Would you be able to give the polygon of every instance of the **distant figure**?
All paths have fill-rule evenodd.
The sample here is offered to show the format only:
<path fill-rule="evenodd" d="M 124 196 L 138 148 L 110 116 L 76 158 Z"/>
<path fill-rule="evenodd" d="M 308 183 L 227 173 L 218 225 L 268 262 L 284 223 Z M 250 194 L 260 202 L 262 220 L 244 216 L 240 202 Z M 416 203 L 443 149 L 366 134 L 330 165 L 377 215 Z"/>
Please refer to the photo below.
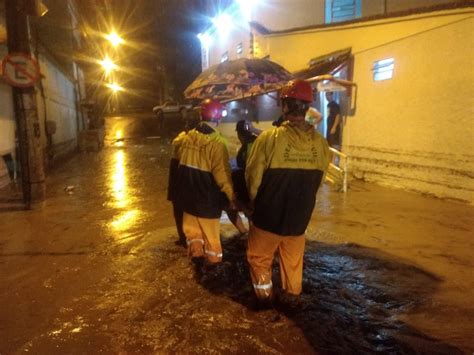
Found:
<path fill-rule="evenodd" d="M 245 170 L 247 158 L 254 141 L 257 137 L 262 131 L 254 127 L 251 122 L 244 120 L 240 120 L 236 125 L 236 130 L 238 138 L 241 144 L 241 146 L 237 154 L 236 161 L 237 159 L 237 166 L 241 169 Z"/>
<path fill-rule="evenodd" d="M 305 233 L 315 205 L 316 194 L 328 167 L 328 159 L 329 151 L 327 141 L 304 119 L 313 99 L 312 88 L 308 82 L 301 80 L 295 80 L 289 82 L 282 90 L 280 97 L 282 102 L 282 110 L 286 121 L 280 127 L 263 132 L 255 141 L 247 161 L 245 175 L 250 198 L 253 202 L 254 208 L 249 236 L 247 254 L 254 291 L 262 307 L 270 306 L 273 294 L 272 273 L 272 264 L 275 252 L 279 251 L 281 283 L 283 291 L 281 299 L 283 303 L 296 298 L 302 291 L 303 256 L 305 247 Z"/>
<path fill-rule="evenodd" d="M 236 158 L 237 168 L 232 170 L 232 178 L 236 200 L 236 204 L 237 210 L 230 210 L 226 211 L 229 218 L 234 225 L 239 231 L 241 235 L 245 235 L 248 231 L 243 223 L 238 211 L 243 211 L 246 216 L 249 217 L 250 213 L 248 190 L 247 189 L 245 181 L 245 171 L 247 158 L 254 141 L 261 132 L 261 131 L 253 127 L 251 123 L 245 120 L 240 120 L 236 125 L 236 131 L 241 145 Z"/>
<path fill-rule="evenodd" d="M 332 92 L 326 92 L 326 98 L 328 101 L 327 108 L 328 112 L 327 121 L 327 133 L 326 137 L 329 145 L 336 149 L 340 149 L 341 141 L 340 132 L 341 134 L 341 122 L 340 107 L 338 103 L 334 101 Z"/>

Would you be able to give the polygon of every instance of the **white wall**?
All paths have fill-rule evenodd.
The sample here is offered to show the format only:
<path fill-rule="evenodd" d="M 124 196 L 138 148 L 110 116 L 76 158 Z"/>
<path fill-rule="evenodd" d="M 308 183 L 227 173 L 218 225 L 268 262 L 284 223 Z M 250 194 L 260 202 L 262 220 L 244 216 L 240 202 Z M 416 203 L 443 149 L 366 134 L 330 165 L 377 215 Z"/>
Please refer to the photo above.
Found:
<path fill-rule="evenodd" d="M 0 75 L 0 154 L 4 154 L 6 152 L 14 151 L 15 147 L 15 136 L 14 138 L 15 127 L 13 103 L 11 86 L 4 81 Z M 7 50 L 5 45 L 0 45 L 0 58 L 2 58 L 7 54 Z"/>
<path fill-rule="evenodd" d="M 348 119 L 344 139 L 345 150 L 354 157 L 353 168 L 355 173 L 368 180 L 388 185 L 405 187 L 443 197 L 449 197 L 474 202 L 474 123 L 474 71 L 472 65 L 474 54 L 474 37 L 472 33 L 474 23 L 472 19 L 435 29 L 358 54 L 355 59 L 354 81 L 359 84 L 360 98 L 356 117 Z M 371 69 L 373 61 L 392 56 L 395 60 L 394 79 L 378 82 L 373 82 Z"/>
<path fill-rule="evenodd" d="M 351 156 L 351 167 L 356 176 L 378 183 L 466 201 L 474 202 L 474 94 L 474 73 L 472 61 L 474 57 L 474 9 L 468 8 L 400 18 L 375 21 L 265 37 L 267 52 L 271 58 L 291 71 L 304 68 L 311 58 L 351 46 L 354 57 L 354 80 L 358 85 L 357 110 L 354 116 L 348 117 L 343 139 L 343 150 Z M 395 69 L 393 79 L 381 82 L 373 82 L 372 69 L 374 61 L 389 57 L 395 58 Z"/>
<path fill-rule="evenodd" d="M 47 120 L 56 122 L 57 132 L 52 136 L 52 140 L 55 145 L 71 141 L 77 139 L 77 120 L 75 103 L 76 99 L 74 92 L 74 85 L 71 79 L 66 76 L 53 62 L 44 56 L 40 56 L 40 65 L 42 74 L 44 75 L 43 84 L 45 91 Z M 37 99 L 40 117 L 43 125 L 44 119 L 44 102 L 38 91 Z"/>
<path fill-rule="evenodd" d="M 15 127 L 14 112 L 11 86 L 0 78 L 0 156 L 8 153 L 15 155 Z M 8 176 L 8 172 L 2 158 L 0 157 L 0 188 L 9 182 Z M 0 58 L 3 58 L 7 54 L 6 48 L 3 44 L 0 48 Z"/>
<path fill-rule="evenodd" d="M 255 10 L 253 15 L 253 19 L 263 25 L 270 30 L 275 31 L 324 23 L 325 15 L 325 0 L 266 0 L 264 1 L 255 1 Z"/>

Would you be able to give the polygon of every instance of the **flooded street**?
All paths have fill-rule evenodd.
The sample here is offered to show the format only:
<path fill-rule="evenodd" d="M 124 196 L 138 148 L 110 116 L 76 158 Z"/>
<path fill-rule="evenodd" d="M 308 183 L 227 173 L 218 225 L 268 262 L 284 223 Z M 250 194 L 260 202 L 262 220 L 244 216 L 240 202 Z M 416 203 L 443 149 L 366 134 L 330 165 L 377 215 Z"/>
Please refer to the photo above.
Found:
<path fill-rule="evenodd" d="M 255 310 L 245 253 L 246 240 L 238 237 L 235 229 L 224 217 L 222 230 L 224 262 L 221 268 L 210 271 L 188 261 L 185 248 L 175 245 L 177 238 L 171 206 L 166 197 L 169 156 L 169 141 L 159 137 L 106 147 L 102 152 L 77 155 L 54 172 L 48 179 L 48 197 L 41 210 L 2 212 L 0 218 L 0 354 L 25 352 L 47 354 L 74 353 L 306 353 L 472 353 L 474 349 L 474 283 L 472 258 L 474 222 L 474 206 L 361 183 L 353 183 L 347 194 L 336 192 L 326 185 L 322 188 L 307 234 L 302 300 L 299 306 L 259 312 Z M 279 284 L 278 266 L 274 264 L 274 283 Z"/>

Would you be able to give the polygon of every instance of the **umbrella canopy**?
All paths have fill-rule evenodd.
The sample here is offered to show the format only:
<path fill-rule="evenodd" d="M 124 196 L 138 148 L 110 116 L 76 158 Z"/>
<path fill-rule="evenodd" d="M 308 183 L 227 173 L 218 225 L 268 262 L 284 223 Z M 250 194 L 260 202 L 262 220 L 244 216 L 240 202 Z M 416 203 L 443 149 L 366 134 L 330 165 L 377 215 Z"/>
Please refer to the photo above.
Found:
<path fill-rule="evenodd" d="M 242 58 L 237 60 L 227 61 L 214 66 L 202 72 L 184 92 L 184 96 L 188 99 L 201 99 L 210 98 L 225 99 L 236 98 L 271 91 L 272 89 L 277 90 L 294 77 L 288 71 L 278 64 L 268 60 L 262 59 L 250 59 Z"/>

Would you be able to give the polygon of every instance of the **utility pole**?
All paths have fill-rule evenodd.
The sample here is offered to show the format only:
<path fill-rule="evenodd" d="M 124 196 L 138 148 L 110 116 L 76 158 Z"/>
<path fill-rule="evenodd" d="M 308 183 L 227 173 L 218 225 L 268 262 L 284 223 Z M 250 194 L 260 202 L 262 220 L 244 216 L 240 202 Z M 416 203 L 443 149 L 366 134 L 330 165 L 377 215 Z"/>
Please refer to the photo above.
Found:
<path fill-rule="evenodd" d="M 15 115 L 17 126 L 17 133 L 20 157 L 23 198 L 26 208 L 30 209 L 33 204 L 40 202 L 44 200 L 46 191 L 45 182 L 44 154 L 41 142 L 41 131 L 36 102 L 36 91 L 34 86 L 29 87 L 12 87 Z M 5 0 L 8 53 L 23 53 L 27 55 L 31 55 L 30 41 L 30 32 L 27 11 L 32 2 L 25 0 Z"/>

